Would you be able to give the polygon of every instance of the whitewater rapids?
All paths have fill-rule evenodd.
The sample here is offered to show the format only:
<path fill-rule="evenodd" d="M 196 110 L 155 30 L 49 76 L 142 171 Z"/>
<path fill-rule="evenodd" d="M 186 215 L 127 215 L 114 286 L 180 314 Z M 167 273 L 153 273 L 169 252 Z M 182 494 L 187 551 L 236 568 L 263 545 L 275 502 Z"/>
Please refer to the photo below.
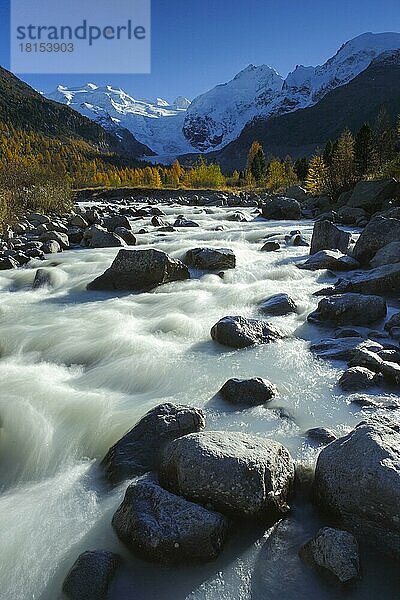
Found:
<path fill-rule="evenodd" d="M 171 222 L 180 213 L 200 224 L 199 228 L 182 229 L 161 237 L 151 226 L 150 233 L 136 236 L 141 248 L 155 247 L 181 259 L 188 249 L 200 246 L 229 247 L 236 253 L 237 269 L 226 271 L 223 280 L 218 275 L 194 273 L 191 280 L 169 284 L 144 294 L 87 292 L 86 285 L 109 266 L 119 249 L 73 250 L 48 257 L 46 261 L 31 261 L 26 269 L 0 272 L 0 376 L 2 383 L 0 402 L 0 594 L 2 600 L 58 600 L 65 573 L 83 550 L 101 548 L 117 551 L 125 557 L 125 565 L 113 585 L 109 600 L 232 600 L 337 598 L 336 591 L 316 583 L 314 573 L 298 573 L 295 542 L 287 549 L 283 540 L 274 569 L 262 557 L 267 536 L 249 527 L 231 539 L 219 560 L 206 565 L 176 569 L 148 565 L 130 555 L 118 541 L 110 525 L 113 512 L 120 502 L 127 484 L 111 491 L 104 484 L 97 465 L 110 446 L 153 406 L 166 401 L 190 404 L 205 409 L 208 429 L 238 430 L 270 437 L 287 445 L 296 460 L 312 464 L 319 450 L 303 435 L 310 427 L 325 426 L 342 435 L 364 418 L 365 413 L 351 406 L 336 384 L 344 365 L 315 360 L 308 350 L 309 341 L 324 338 L 324 332 L 305 323 L 307 314 L 316 308 L 318 299 L 311 294 L 333 280 L 326 271 L 315 273 L 295 268 L 308 252 L 307 248 L 284 247 L 278 254 L 258 251 L 269 233 L 287 234 L 297 228 L 310 237 L 313 223 L 269 222 L 258 220 L 240 224 L 226 219 L 234 209 L 170 206 L 163 209 Z M 258 302 L 279 292 L 287 292 L 299 306 L 299 314 L 269 319 L 291 336 L 277 343 L 236 351 L 217 346 L 210 338 L 210 327 L 225 315 L 257 316 Z M 265 377 L 278 386 L 279 397 L 267 406 L 240 410 L 227 407 L 214 395 L 229 377 Z M 374 561 L 374 581 L 367 577 L 345 598 L 395 597 L 396 569 L 389 562 Z M 55 289 L 31 290 L 36 268 L 49 266 L 57 273 Z M 295 511 L 313 534 L 317 517 L 308 509 L 298 507 Z M 133 223 L 134 232 L 147 224 L 147 220 Z M 213 231 L 216 225 L 225 225 L 224 231 Z M 254 218 L 254 210 L 243 211 Z"/>

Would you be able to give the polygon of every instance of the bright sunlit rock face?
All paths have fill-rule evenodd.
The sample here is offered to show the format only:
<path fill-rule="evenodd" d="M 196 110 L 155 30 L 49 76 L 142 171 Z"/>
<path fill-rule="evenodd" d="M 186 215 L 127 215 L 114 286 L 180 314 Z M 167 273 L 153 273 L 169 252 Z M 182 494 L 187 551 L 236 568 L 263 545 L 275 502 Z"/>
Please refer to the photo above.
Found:
<path fill-rule="evenodd" d="M 123 554 L 128 566 L 116 582 L 110 600 L 126 600 L 140 588 L 140 599 L 237 600 L 267 597 L 280 598 L 282 576 L 287 583 L 288 598 L 298 598 L 297 591 L 303 588 L 307 597 L 332 598 L 303 572 L 298 574 L 293 548 L 286 548 L 284 539 L 274 538 L 277 549 L 272 562 L 263 533 L 247 531 L 244 538 L 234 540 L 218 562 L 192 570 L 168 571 L 161 589 L 157 568 L 146 566 L 128 554 L 111 529 L 111 519 L 124 494 L 126 485 L 109 491 L 96 465 L 110 447 L 150 409 L 163 402 L 186 404 L 204 409 L 207 429 L 257 434 L 285 444 L 296 461 L 314 462 L 320 447 L 308 440 L 304 433 L 312 427 L 326 427 L 342 436 L 366 415 L 359 408 L 350 408 L 346 397 L 336 385 L 340 372 L 337 365 L 315 359 L 308 350 L 308 340 L 319 341 L 325 333 L 304 322 L 319 301 L 311 294 L 332 281 L 325 271 L 317 273 L 297 269 L 296 263 L 305 260 L 308 248 L 287 246 L 277 253 L 259 252 L 269 232 L 286 233 L 298 226 L 309 241 L 313 223 L 251 221 L 239 223 L 228 220 L 234 209 L 218 208 L 188 208 L 164 206 L 168 221 L 181 214 L 201 225 L 160 236 L 155 232 L 138 236 L 139 248 L 157 248 L 180 260 L 194 247 L 230 248 L 236 256 L 236 268 L 225 271 L 224 277 L 192 270 L 191 279 L 163 285 L 149 293 L 87 292 L 86 285 L 110 266 L 119 249 L 72 250 L 44 262 L 32 261 L 28 268 L 0 274 L 0 376 L 2 381 L 0 447 L 0 526 L 1 534 L 0 595 L 8 600 L 56 600 L 60 597 L 61 582 L 81 551 L 99 548 Z M 270 344 L 235 350 L 217 345 L 210 337 L 210 327 L 227 314 L 263 319 L 258 307 L 261 301 L 277 293 L 288 293 L 298 310 L 285 316 L 267 316 L 287 336 Z M 267 378 L 277 389 L 277 394 L 269 404 L 242 409 L 224 402 L 216 393 L 231 378 Z M 37 268 L 54 263 L 54 288 L 31 289 Z M 381 597 L 390 597 L 394 580 L 390 573 L 379 578 L 380 566 L 374 564 Z M 361 600 L 371 582 L 367 576 L 353 597 Z M 303 515 L 304 529 L 310 538 L 314 525 L 311 516 Z M 293 539 L 301 544 L 305 534 L 296 530 Z M 247 216 L 254 218 L 254 210 L 245 209 Z M 225 225 L 224 231 L 214 231 L 217 225 Z"/>

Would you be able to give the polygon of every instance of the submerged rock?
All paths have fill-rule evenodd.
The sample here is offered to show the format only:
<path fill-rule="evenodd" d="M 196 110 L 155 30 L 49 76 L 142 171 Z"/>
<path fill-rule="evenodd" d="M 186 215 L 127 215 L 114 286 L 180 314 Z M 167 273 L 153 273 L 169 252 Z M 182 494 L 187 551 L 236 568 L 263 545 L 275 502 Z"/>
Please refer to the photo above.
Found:
<path fill-rule="evenodd" d="M 237 517 L 260 518 L 267 521 L 277 519 L 289 509 L 287 503 L 294 477 L 294 463 L 287 449 L 278 442 L 238 432 L 228 432 L 209 431 L 187 435 L 170 443 L 164 449 L 160 469 L 160 482 L 168 489 L 193 501 L 202 503 Z"/>
<path fill-rule="evenodd" d="M 278 242 L 274 241 L 268 241 L 261 247 L 260 251 L 269 252 L 276 251 L 280 249 L 280 245 Z"/>
<path fill-rule="evenodd" d="M 300 551 L 300 555 L 306 560 L 311 560 L 315 565 L 325 568 L 334 574 L 341 583 L 345 583 L 355 579 L 360 575 L 360 566 L 358 544 L 356 540 L 352 534 L 346 531 L 326 527 L 319 530 L 316 536 L 304 545 Z"/>
<path fill-rule="evenodd" d="M 80 555 L 65 578 L 62 589 L 63 592 L 69 600 L 107 600 L 108 596 L 109 587 L 115 572 L 121 560 L 119 556 L 110 552 L 102 550 L 96 550 L 94 551 L 87 551 Z"/>
<path fill-rule="evenodd" d="M 310 255 L 312 255 L 322 250 L 338 250 L 346 255 L 351 238 L 351 234 L 341 230 L 329 221 L 317 221 L 314 226 L 311 242 Z"/>
<path fill-rule="evenodd" d="M 144 415 L 134 427 L 127 433 L 113 446 L 108 451 L 102 462 L 106 476 L 111 482 L 116 483 L 148 472 L 157 469 L 162 450 L 169 441 L 186 434 L 199 431 L 205 427 L 204 413 L 200 410 L 189 406 L 166 403 L 157 406 Z"/>
<path fill-rule="evenodd" d="M 347 435 L 335 441 L 322 450 L 317 460 L 315 480 L 315 492 L 319 505 L 329 510 L 343 522 L 344 526 L 357 536 L 376 546 L 382 551 L 400 558 L 400 521 L 399 517 L 400 495 L 400 433 L 394 423 L 372 420 L 359 426 Z"/>
<path fill-rule="evenodd" d="M 277 316 L 281 316 L 297 312 L 297 307 L 295 303 L 289 295 L 284 293 L 280 293 L 282 294 L 277 294 L 261 302 L 259 306 L 259 310 L 263 313 L 269 315 Z"/>
<path fill-rule="evenodd" d="M 143 250 L 120 250 L 111 267 L 87 286 L 89 290 L 130 290 L 135 291 L 148 290 L 165 283 L 187 279 L 191 276 L 187 268 L 180 260 L 173 259 L 163 252 L 155 249 L 147 249 Z"/>
<path fill-rule="evenodd" d="M 232 378 L 227 381 L 218 392 L 221 397 L 226 401 L 235 405 L 241 405 L 254 406 L 266 403 L 271 401 L 277 393 L 276 387 L 266 379 L 256 377 L 249 379 L 242 379 Z"/>
<path fill-rule="evenodd" d="M 232 250 L 224 248 L 217 249 L 213 248 L 195 248 L 186 252 L 184 263 L 190 266 L 202 270 L 215 270 L 236 268 L 236 257 Z"/>
<path fill-rule="evenodd" d="M 328 444 L 337 439 L 337 436 L 329 429 L 321 427 L 318 427 L 307 430 L 306 434 L 309 439 L 319 444 L 323 444 L 324 445 Z"/>
<path fill-rule="evenodd" d="M 308 321 L 312 323 L 322 324 L 355 325 L 367 325 L 382 319 L 386 316 L 387 310 L 386 302 L 382 297 L 378 296 L 349 293 L 331 296 L 320 300 L 317 310 L 312 313 L 308 316 Z"/>
<path fill-rule="evenodd" d="M 34 280 L 32 285 L 33 289 L 37 289 L 43 287 L 54 287 L 56 283 L 56 279 L 54 271 L 48 269 L 40 268 L 36 271 Z"/>
<path fill-rule="evenodd" d="M 222 515 L 191 502 L 164 489 L 149 477 L 145 476 L 132 483 L 126 491 L 124 500 L 113 516 L 112 524 L 119 538 L 138 555 L 146 560 L 163 563 L 200 562 L 212 560 L 218 556 L 222 548 L 228 528 L 228 523 Z"/>
<path fill-rule="evenodd" d="M 282 333 L 272 325 L 264 321 L 255 319 L 250 319 L 239 316 L 228 316 L 223 318 L 214 325 L 211 330 L 211 336 L 213 340 L 223 345 L 234 348 L 242 348 L 257 344 L 263 344 L 278 340 L 283 337 Z"/>

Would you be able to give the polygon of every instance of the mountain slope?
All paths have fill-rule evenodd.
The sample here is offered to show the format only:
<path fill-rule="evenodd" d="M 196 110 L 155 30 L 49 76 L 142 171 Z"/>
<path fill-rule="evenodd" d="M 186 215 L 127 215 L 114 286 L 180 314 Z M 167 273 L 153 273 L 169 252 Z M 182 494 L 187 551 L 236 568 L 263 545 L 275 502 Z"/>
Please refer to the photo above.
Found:
<path fill-rule="evenodd" d="M 218 86 L 194 100 L 188 109 L 184 121 L 183 130 L 190 143 L 201 152 L 221 148 L 237 137 L 246 124 L 257 117 L 265 118 L 284 114 L 316 104 L 329 92 L 349 82 L 366 69 L 373 59 L 383 52 L 400 48 L 400 33 L 383 33 L 379 34 L 365 33 L 344 44 L 333 57 L 320 66 L 314 67 L 298 66 L 285 80 L 272 69 L 266 66 L 255 67 L 251 65 L 226 84 Z"/>
<path fill-rule="evenodd" d="M 137 100 L 122 90 L 107 86 L 99 87 L 93 84 L 89 83 L 82 87 L 70 88 L 59 85 L 55 91 L 50 93 L 47 97 L 57 102 L 66 104 L 83 115 L 99 123 L 108 130 L 116 134 L 121 129 L 125 129 L 131 132 L 134 137 L 138 139 L 155 153 L 171 155 L 193 150 L 182 133 L 183 122 L 186 110 L 190 103 L 186 98 L 180 96 L 171 104 L 159 97 L 155 101 Z"/>
<path fill-rule="evenodd" d="M 219 161 L 225 169 L 243 168 L 250 145 L 255 140 L 261 141 L 266 153 L 278 156 L 289 154 L 294 158 L 312 153 L 317 147 L 323 147 L 327 141 L 336 139 L 347 126 L 354 132 L 366 121 L 373 122 L 381 108 L 385 107 L 393 120 L 400 111 L 400 50 L 396 51 L 384 53 L 373 61 L 370 66 L 348 83 L 326 94 L 322 100 L 315 105 L 287 114 L 266 119 L 258 119 L 247 125 L 238 138 L 219 151 L 210 153 L 209 157 Z"/>
<path fill-rule="evenodd" d="M 139 156 L 151 152 L 145 145 L 137 141 L 128 131 L 118 137 L 91 120 L 85 117 L 68 107 L 47 99 L 20 80 L 8 71 L 0 67 L 0 121 L 13 125 L 16 129 L 28 129 L 54 138 L 72 138 L 86 141 L 94 147 L 103 151 L 111 151 L 123 154 L 128 152 L 133 156 Z"/>

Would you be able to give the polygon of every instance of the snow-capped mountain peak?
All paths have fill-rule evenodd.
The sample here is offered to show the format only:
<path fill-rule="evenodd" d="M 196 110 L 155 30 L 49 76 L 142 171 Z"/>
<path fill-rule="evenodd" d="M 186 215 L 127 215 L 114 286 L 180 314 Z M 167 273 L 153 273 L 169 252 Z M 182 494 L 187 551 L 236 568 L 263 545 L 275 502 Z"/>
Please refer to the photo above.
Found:
<path fill-rule="evenodd" d="M 84 115 L 99 122 L 106 128 L 126 128 L 141 142 L 153 150 L 159 159 L 192 152 L 204 152 L 221 148 L 240 135 L 245 125 L 255 118 L 267 118 L 280 115 L 316 104 L 330 91 L 349 82 L 367 68 L 373 60 L 385 53 L 389 53 L 387 60 L 393 60 L 390 54 L 400 48 L 400 33 L 364 33 L 342 45 L 336 53 L 323 64 L 315 67 L 298 65 L 285 79 L 268 65 L 249 65 L 228 81 L 195 98 L 192 103 L 183 96 L 178 96 L 171 104 L 163 98 L 152 100 L 134 98 L 123 90 L 108 85 L 99 87 L 91 83 L 76 88 L 60 85 L 48 97 L 53 100 L 67 104 Z"/>

